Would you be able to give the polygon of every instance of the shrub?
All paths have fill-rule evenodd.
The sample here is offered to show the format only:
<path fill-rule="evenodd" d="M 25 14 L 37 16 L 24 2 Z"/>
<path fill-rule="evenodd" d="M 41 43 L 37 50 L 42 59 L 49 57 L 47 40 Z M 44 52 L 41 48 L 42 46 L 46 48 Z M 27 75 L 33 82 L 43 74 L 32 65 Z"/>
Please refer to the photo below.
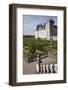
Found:
<path fill-rule="evenodd" d="M 28 43 L 28 47 L 29 53 L 33 55 L 34 54 L 36 53 L 36 49 L 35 40 L 34 39 L 32 40 Z"/>

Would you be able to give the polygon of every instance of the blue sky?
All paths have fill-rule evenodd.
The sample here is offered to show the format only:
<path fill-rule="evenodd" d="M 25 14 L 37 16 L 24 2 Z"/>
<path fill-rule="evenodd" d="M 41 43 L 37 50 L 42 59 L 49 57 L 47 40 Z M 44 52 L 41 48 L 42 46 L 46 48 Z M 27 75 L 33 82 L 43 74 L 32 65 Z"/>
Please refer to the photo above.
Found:
<path fill-rule="evenodd" d="M 23 15 L 23 22 L 24 22 L 23 26 L 24 32 L 23 30 L 25 36 L 26 35 L 34 35 L 35 33 L 36 27 L 38 24 L 45 23 L 49 20 L 52 19 L 55 21 L 55 25 L 57 25 L 57 16 L 45 16 L 31 15 Z"/>

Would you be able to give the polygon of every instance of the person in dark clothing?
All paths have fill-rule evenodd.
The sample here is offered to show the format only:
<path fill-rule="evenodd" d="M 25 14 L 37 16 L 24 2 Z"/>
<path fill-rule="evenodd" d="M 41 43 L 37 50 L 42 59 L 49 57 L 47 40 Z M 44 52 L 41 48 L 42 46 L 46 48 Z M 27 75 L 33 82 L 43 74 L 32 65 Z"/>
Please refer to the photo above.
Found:
<path fill-rule="evenodd" d="M 48 66 L 49 73 L 51 73 L 50 64 Z"/>
<path fill-rule="evenodd" d="M 54 63 L 52 67 L 53 73 L 55 73 L 55 68 Z"/>

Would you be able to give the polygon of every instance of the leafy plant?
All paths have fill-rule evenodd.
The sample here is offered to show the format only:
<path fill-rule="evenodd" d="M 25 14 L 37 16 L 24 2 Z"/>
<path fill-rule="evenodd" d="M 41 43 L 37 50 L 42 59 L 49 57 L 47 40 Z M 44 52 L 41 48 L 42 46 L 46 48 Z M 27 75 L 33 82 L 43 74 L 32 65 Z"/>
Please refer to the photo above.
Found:
<path fill-rule="evenodd" d="M 35 40 L 34 39 L 32 40 L 28 43 L 28 49 L 30 54 L 32 55 L 36 53 L 36 49 Z"/>

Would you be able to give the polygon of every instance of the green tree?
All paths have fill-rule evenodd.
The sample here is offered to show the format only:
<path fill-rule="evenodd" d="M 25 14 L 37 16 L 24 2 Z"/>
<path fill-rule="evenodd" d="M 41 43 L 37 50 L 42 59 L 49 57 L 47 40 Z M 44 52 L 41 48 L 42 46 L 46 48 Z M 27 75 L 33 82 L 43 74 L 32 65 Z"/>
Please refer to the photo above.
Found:
<path fill-rule="evenodd" d="M 36 49 L 35 40 L 33 38 L 28 44 L 28 49 L 30 54 L 32 55 L 36 53 Z"/>

